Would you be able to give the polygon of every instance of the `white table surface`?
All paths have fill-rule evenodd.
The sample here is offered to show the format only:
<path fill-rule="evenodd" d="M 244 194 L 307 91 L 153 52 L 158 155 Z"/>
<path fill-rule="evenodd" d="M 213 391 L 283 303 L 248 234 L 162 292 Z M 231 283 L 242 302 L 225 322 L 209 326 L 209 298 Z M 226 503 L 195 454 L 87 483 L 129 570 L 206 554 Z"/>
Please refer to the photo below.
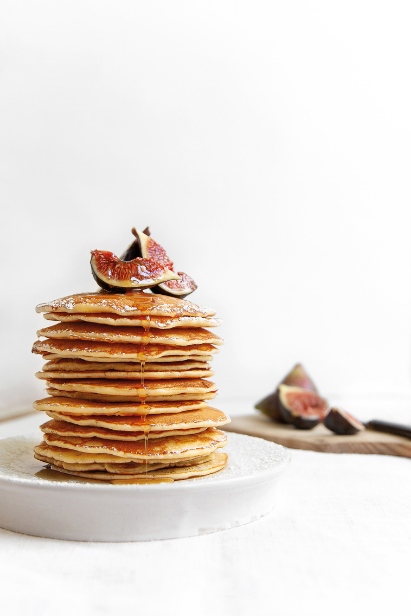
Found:
<path fill-rule="evenodd" d="M 139 543 L 95 544 L 42 539 L 0 530 L 0 613 L 5 616 L 21 615 L 62 616 L 128 614 L 186 616 L 276 614 L 280 616 L 323 616 L 383 614 L 409 615 L 411 611 L 409 594 L 411 550 L 411 460 L 386 456 L 326 454 L 292 450 L 292 462 L 280 485 L 280 504 L 274 512 L 257 522 L 227 531 L 193 538 Z M 32 433 L 44 418 L 42 413 L 0 423 L 0 437 Z"/>

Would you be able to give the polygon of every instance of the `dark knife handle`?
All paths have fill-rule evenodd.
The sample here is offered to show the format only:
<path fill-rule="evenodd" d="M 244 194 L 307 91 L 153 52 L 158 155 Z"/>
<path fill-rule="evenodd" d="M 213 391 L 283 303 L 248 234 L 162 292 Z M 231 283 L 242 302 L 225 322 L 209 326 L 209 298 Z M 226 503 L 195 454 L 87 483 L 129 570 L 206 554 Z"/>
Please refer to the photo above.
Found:
<path fill-rule="evenodd" d="M 374 430 L 406 437 L 411 439 L 411 428 L 405 425 L 393 423 L 381 420 L 371 420 L 366 424 L 368 428 Z"/>

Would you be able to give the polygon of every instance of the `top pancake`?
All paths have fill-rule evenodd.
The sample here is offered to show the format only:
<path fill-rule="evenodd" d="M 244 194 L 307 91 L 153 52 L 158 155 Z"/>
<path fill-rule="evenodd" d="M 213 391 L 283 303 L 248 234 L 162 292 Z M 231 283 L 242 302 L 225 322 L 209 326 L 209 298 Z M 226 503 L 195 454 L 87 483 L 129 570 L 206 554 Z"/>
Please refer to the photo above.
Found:
<path fill-rule="evenodd" d="M 109 342 L 121 342 L 137 344 L 161 344 L 183 346 L 202 344 L 222 345 L 223 341 L 219 336 L 201 328 L 179 328 L 171 330 L 159 331 L 160 330 L 147 331 L 141 327 L 112 326 L 92 323 L 75 322 L 73 323 L 60 323 L 40 330 L 36 333 L 40 337 L 63 339 L 86 340 Z"/>
<path fill-rule="evenodd" d="M 199 306 L 189 301 L 168 296 L 137 291 L 121 294 L 99 291 L 97 292 L 76 294 L 41 304 L 36 307 L 36 312 L 90 313 L 112 313 L 120 315 L 140 315 L 173 317 L 173 318 L 186 316 L 203 317 L 215 316 L 216 312 L 209 308 Z"/>
<path fill-rule="evenodd" d="M 188 328 L 189 327 L 216 327 L 222 324 L 222 320 L 217 318 L 189 316 L 175 317 L 164 317 L 136 316 L 125 316 L 107 313 L 79 313 L 71 314 L 59 312 L 47 313 L 43 314 L 44 318 L 48 320 L 65 322 L 82 321 L 117 326 L 136 326 L 145 328 L 164 329 L 170 329 L 178 327 Z"/>

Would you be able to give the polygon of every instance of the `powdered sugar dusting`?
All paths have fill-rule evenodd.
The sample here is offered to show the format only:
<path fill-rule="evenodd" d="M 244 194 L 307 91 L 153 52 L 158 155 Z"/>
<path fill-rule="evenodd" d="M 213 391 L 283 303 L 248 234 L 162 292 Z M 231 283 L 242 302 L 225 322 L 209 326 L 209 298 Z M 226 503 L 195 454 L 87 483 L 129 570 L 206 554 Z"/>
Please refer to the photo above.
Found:
<path fill-rule="evenodd" d="M 280 474 L 290 462 L 290 455 L 287 449 L 274 443 L 257 438 L 232 433 L 229 437 L 228 446 L 218 450 L 228 454 L 228 462 L 226 467 L 218 473 L 200 478 L 188 479 L 173 484 L 110 486 L 110 489 L 125 489 L 137 490 L 146 489 L 169 490 L 184 483 L 188 490 L 190 485 L 234 480 L 245 478 L 257 480 L 264 475 L 268 477 Z M 108 484 L 84 480 L 60 473 L 47 474 L 43 472 L 44 464 L 33 459 L 33 448 L 38 442 L 38 436 L 32 437 L 25 437 L 21 436 L 0 440 L 0 479 L 7 479 L 11 481 L 50 486 L 65 484 L 70 488 L 80 487 L 87 489 L 100 489 Z"/>
<path fill-rule="evenodd" d="M 122 294 L 98 292 L 92 293 L 82 293 L 76 294 L 41 304 L 36 307 L 36 312 L 64 311 L 71 312 L 110 312 L 121 315 L 126 314 L 176 317 L 185 316 L 212 316 L 216 314 L 215 310 L 205 307 L 201 307 L 187 300 L 157 294 L 141 292 Z"/>

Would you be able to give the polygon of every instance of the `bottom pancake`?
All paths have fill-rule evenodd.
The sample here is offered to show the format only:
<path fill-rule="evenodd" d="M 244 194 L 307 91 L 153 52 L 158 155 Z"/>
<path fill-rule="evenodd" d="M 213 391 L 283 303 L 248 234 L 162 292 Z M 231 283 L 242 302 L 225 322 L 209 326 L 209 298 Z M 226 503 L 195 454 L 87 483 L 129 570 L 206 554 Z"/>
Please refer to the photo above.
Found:
<path fill-rule="evenodd" d="M 116 474 L 140 474 L 144 469 L 144 472 L 165 468 L 170 468 L 178 466 L 190 466 L 206 462 L 211 459 L 212 454 L 182 461 L 146 463 L 139 461 L 127 462 L 125 463 L 121 461 L 109 463 L 95 462 L 65 462 L 53 456 L 51 451 L 45 451 L 43 446 L 36 446 L 34 457 L 38 460 L 47 464 L 68 470 L 85 472 L 94 471 L 104 471 Z"/>
<path fill-rule="evenodd" d="M 210 460 L 202 463 L 189 466 L 177 466 L 170 468 L 159 469 L 148 472 L 141 472 L 137 474 L 124 474 L 94 471 L 90 472 L 78 471 L 71 470 L 54 465 L 50 465 L 53 470 L 86 479 L 90 479 L 100 481 L 109 481 L 115 483 L 131 483 L 135 480 L 148 483 L 160 480 L 175 481 L 209 475 L 215 473 L 221 470 L 225 467 L 228 458 L 227 454 L 219 453 L 215 453 L 210 456 Z"/>

